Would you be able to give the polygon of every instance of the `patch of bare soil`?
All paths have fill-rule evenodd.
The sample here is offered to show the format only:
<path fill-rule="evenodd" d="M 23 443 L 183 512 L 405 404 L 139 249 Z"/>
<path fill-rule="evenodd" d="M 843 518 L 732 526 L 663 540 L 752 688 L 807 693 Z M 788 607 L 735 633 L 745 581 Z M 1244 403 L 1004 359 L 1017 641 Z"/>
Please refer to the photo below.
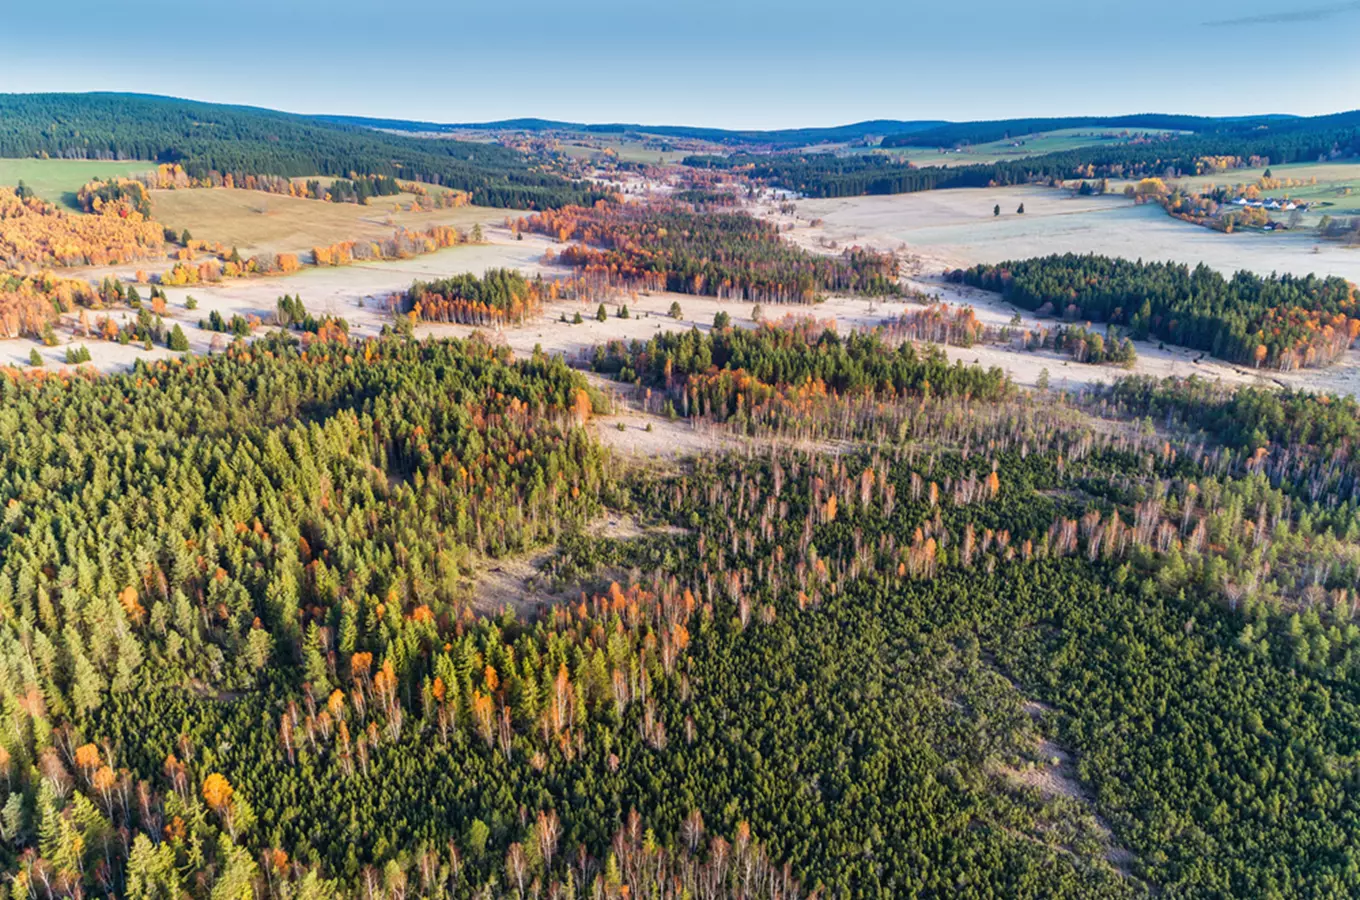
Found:
<path fill-rule="evenodd" d="M 542 584 L 541 568 L 553 555 L 553 548 L 537 550 L 520 556 L 489 560 L 472 581 L 470 591 L 470 607 L 478 615 L 496 616 L 508 606 L 519 616 L 526 617 L 536 614 L 540 607 L 550 606 L 572 598 L 566 592 L 556 593 L 547 590 Z"/>
<path fill-rule="evenodd" d="M 1035 491 L 1037 495 L 1048 497 L 1055 500 L 1067 500 L 1084 502 L 1095 498 L 1092 495 L 1082 490 L 1073 488 L 1067 489 L 1058 489 L 1043 489 Z"/>
<path fill-rule="evenodd" d="M 1068 750 L 1041 734 L 1036 734 L 1031 756 L 1033 761 L 1021 767 L 997 766 L 998 773 L 1009 782 L 1032 789 L 1045 799 L 1059 798 L 1077 805 L 1093 820 L 1100 842 L 1105 846 L 1104 858 L 1124 877 L 1134 878 L 1132 867 L 1136 857 L 1128 850 L 1120 846 L 1107 822 L 1096 812 L 1094 798 L 1087 787 L 1081 783 L 1074 757 Z M 1030 700 L 1025 702 L 1025 711 L 1039 723 L 1047 715 L 1053 712 L 1052 707 Z"/>
<path fill-rule="evenodd" d="M 650 534 L 683 534 L 688 533 L 686 529 L 671 525 L 645 526 L 631 514 L 612 511 L 592 522 L 586 529 L 586 533 L 595 537 L 625 540 L 634 540 Z"/>
<path fill-rule="evenodd" d="M 673 460 L 683 457 L 720 452 L 735 445 L 740 440 L 727 430 L 707 422 L 684 419 L 670 420 L 663 416 L 653 415 L 630 408 L 620 408 L 608 417 L 591 420 L 596 435 L 605 445 L 643 459 Z"/>
<path fill-rule="evenodd" d="M 517 556 L 485 560 L 468 584 L 469 605 L 475 614 L 490 616 L 498 615 L 508 606 L 519 616 L 527 618 L 555 605 L 580 599 L 586 586 L 578 583 L 554 591 L 543 570 L 556 552 L 556 547 L 542 547 Z M 645 526 L 632 514 L 609 511 L 586 526 L 586 533 L 594 537 L 624 540 L 637 540 L 649 535 L 685 533 L 685 529 L 672 526 Z M 621 580 L 625 575 L 621 572 L 607 570 L 597 574 L 597 581 Z"/>

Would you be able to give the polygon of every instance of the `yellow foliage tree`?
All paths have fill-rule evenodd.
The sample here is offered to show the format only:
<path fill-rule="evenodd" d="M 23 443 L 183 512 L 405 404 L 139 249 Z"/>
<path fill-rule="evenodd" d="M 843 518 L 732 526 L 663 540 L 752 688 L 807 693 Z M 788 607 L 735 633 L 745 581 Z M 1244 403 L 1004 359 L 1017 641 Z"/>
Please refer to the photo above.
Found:
<path fill-rule="evenodd" d="M 208 805 L 215 810 L 221 810 L 227 808 L 233 794 L 234 790 L 229 781 L 219 773 L 212 773 L 205 779 L 202 790 L 203 796 Z"/>

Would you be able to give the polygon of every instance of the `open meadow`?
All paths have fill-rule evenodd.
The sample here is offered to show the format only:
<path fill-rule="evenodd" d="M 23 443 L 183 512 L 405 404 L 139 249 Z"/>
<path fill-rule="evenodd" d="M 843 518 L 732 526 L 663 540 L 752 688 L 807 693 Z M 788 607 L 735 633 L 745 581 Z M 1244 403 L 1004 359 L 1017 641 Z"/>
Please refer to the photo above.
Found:
<path fill-rule="evenodd" d="M 467 229 L 503 221 L 508 210 L 472 206 L 412 211 L 413 194 L 373 198 L 369 205 L 334 203 L 243 189 L 209 188 L 151 191 L 154 218 L 177 231 L 187 229 L 196 239 L 223 243 L 247 256 L 262 252 L 298 252 L 342 241 L 389 238 L 395 228 L 419 230 L 435 225 L 449 225 Z"/>
<path fill-rule="evenodd" d="M 1175 219 L 1153 204 L 1137 205 L 1120 195 L 1077 197 L 1067 191 L 1035 186 L 947 190 L 908 194 L 798 201 L 796 219 L 772 215 L 773 220 L 796 225 L 786 236 L 805 247 L 818 248 L 831 241 L 842 247 L 858 244 L 886 249 L 906 248 L 929 271 L 1061 253 L 1092 253 L 1131 259 L 1178 261 L 1192 266 L 1201 262 L 1228 274 L 1245 268 L 1255 272 L 1336 275 L 1360 282 L 1360 252 L 1337 244 L 1320 242 L 1309 232 L 1225 234 Z M 999 204 L 1001 216 L 992 214 Z M 1022 203 L 1026 213 L 1016 213 Z"/>
<path fill-rule="evenodd" d="M 371 337 L 393 322 L 386 299 L 414 282 L 505 267 L 547 277 L 568 275 L 563 266 L 543 264 L 543 252 L 560 244 L 532 233 L 517 241 L 504 226 L 488 228 L 488 243 L 454 247 L 406 260 L 381 261 L 334 268 L 305 268 L 293 275 L 231 280 L 217 284 L 167 288 L 167 324 L 181 324 L 195 353 L 205 354 L 224 345 L 224 337 L 198 326 L 212 312 L 269 320 L 281 295 L 298 295 L 312 314 L 344 317 L 355 337 Z M 491 330 L 469 325 L 421 323 L 416 336 L 461 337 L 478 332 L 526 357 L 536 348 L 578 362 L 595 346 L 614 340 L 643 341 L 666 331 L 710 330 L 716 314 L 726 312 L 737 327 L 756 327 L 755 304 L 660 291 L 620 291 L 605 304 L 609 315 L 602 323 L 595 318 L 598 301 L 561 300 L 547 304 L 542 315 L 524 325 Z M 1285 373 L 1252 371 L 1184 348 L 1136 341 L 1138 359 L 1133 368 L 1079 363 L 1056 351 L 1030 352 L 997 345 L 942 346 L 949 360 L 1001 369 L 1020 385 L 1033 388 L 1046 370 L 1054 388 L 1069 389 L 1108 382 L 1132 372 L 1160 377 L 1191 375 L 1232 384 L 1276 384 L 1360 396 L 1360 353 L 1352 351 L 1336 366 Z M 915 301 L 897 298 L 871 298 L 833 294 L 815 306 L 764 304 L 760 321 L 779 321 L 790 315 L 833 323 L 840 333 L 882 325 L 919 306 Z M 0 364 L 25 365 L 33 349 L 50 365 L 61 365 L 68 345 L 89 347 L 94 368 L 106 371 L 126 370 L 136 359 L 172 356 L 163 346 L 149 351 L 105 341 L 76 339 L 64 328 L 59 346 L 48 348 L 28 338 L 0 342 Z M 1017 314 L 1024 329 L 1053 324 L 980 289 L 942 283 L 928 272 L 920 272 L 908 284 L 951 305 L 973 307 L 979 321 L 991 326 L 1008 325 Z M 628 431 L 624 446 L 645 453 L 666 453 L 664 434 L 643 436 L 641 418 Z M 669 315 L 672 302 L 681 306 L 678 320 Z M 628 306 L 629 318 L 618 316 L 622 306 Z M 191 297 L 197 305 L 193 311 L 185 306 Z"/>
<path fill-rule="evenodd" d="M 75 194 L 83 185 L 92 180 L 126 176 L 145 171 L 154 167 L 153 163 L 134 161 L 71 160 L 61 159 L 20 159 L 2 158 L 0 162 L 0 186 L 16 186 L 21 180 L 41 198 L 74 209 L 78 208 L 75 203 Z"/>

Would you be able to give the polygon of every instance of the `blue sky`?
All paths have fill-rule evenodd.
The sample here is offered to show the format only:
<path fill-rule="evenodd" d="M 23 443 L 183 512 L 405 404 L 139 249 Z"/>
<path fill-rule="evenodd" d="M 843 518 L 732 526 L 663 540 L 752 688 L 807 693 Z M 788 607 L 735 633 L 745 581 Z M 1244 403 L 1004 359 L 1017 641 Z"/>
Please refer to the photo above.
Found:
<path fill-rule="evenodd" d="M 133 90 L 293 110 L 452 121 L 532 116 L 592 122 L 613 121 L 762 128 L 841 124 L 868 118 L 955 119 L 1158 111 L 1224 115 L 1270 112 L 1313 114 L 1360 107 L 1360 57 L 1344 49 L 1360 32 L 1360 3 L 1319 0 L 1120 0 L 932 0 L 695 0 L 661 5 L 617 0 L 571 3 L 542 0 L 407 0 L 400 4 L 274 0 L 241 0 L 232 4 L 186 4 L 179 0 L 0 0 L 6 51 L 0 58 L 0 91 Z"/>

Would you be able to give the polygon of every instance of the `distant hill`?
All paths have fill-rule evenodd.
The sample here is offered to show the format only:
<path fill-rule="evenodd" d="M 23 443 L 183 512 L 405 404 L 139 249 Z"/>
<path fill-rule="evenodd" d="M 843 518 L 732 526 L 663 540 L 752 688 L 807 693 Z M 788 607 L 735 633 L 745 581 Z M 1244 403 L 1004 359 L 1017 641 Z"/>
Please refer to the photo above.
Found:
<path fill-rule="evenodd" d="M 945 124 L 927 129 L 913 129 L 891 134 L 883 140 L 883 147 L 950 147 L 980 144 L 1057 130 L 1079 128 L 1162 131 L 1181 131 L 1203 134 L 1243 135 L 1258 132 L 1284 134 L 1303 130 L 1360 126 L 1360 110 L 1313 117 L 1282 115 L 1265 115 L 1234 117 L 1207 117 L 1148 113 L 1118 116 L 1082 117 L 1026 118 Z"/>
<path fill-rule="evenodd" d="M 905 134 L 949 124 L 938 120 L 909 121 L 891 120 L 871 120 L 839 126 L 768 130 L 736 130 L 689 126 L 651 125 L 619 123 L 595 124 L 569 122 L 536 118 L 519 118 L 477 123 L 444 123 L 349 116 L 323 115 L 313 118 L 338 124 L 416 133 L 448 133 L 462 131 L 567 131 L 601 135 L 644 134 L 665 137 L 704 140 L 722 144 L 764 144 L 793 147 L 830 142 L 855 141 L 869 135 Z"/>

